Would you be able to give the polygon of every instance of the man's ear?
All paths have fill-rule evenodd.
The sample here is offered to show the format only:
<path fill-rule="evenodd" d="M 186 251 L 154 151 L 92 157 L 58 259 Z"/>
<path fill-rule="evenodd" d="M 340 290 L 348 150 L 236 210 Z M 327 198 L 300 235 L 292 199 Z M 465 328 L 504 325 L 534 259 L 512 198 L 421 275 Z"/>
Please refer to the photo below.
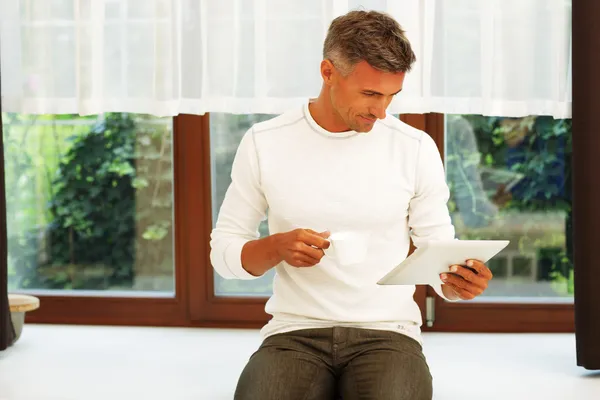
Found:
<path fill-rule="evenodd" d="M 335 78 L 336 72 L 334 65 L 332 64 L 330 60 L 325 59 L 321 63 L 320 67 L 321 75 L 325 84 L 329 86 L 332 85 L 333 82 Z"/>

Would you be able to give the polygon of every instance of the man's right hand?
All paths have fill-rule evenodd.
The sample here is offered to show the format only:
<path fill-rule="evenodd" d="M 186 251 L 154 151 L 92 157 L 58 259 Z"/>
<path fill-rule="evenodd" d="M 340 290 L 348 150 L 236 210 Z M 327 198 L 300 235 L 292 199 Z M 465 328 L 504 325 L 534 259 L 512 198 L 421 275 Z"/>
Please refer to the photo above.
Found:
<path fill-rule="evenodd" d="M 278 234 L 275 239 L 277 251 L 282 260 L 295 267 L 311 267 L 319 263 L 324 254 L 323 249 L 329 248 L 330 242 L 326 240 L 330 234 L 329 232 L 318 233 L 309 229 L 297 229 L 286 233 Z"/>
<path fill-rule="evenodd" d="M 329 248 L 330 244 L 326 239 L 330 236 L 329 232 L 318 233 L 309 229 L 296 229 L 289 232 L 276 234 L 246 243 L 242 249 L 241 260 L 243 268 L 251 274 L 255 276 L 261 276 L 270 269 L 283 261 L 294 267 L 311 267 L 319 263 L 324 254 L 323 249 Z"/>

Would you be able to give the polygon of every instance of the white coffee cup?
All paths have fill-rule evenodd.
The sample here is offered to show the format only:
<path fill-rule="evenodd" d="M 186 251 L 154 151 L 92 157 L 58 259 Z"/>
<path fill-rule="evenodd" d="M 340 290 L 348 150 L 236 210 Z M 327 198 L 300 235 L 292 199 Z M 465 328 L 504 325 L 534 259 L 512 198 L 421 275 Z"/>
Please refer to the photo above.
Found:
<path fill-rule="evenodd" d="M 349 265 L 358 264 L 366 260 L 368 249 L 368 243 L 370 236 L 368 233 L 351 231 L 347 231 L 343 232 L 333 232 L 327 240 L 330 242 L 330 247 L 324 250 L 325 255 L 335 260 L 339 265 Z"/>

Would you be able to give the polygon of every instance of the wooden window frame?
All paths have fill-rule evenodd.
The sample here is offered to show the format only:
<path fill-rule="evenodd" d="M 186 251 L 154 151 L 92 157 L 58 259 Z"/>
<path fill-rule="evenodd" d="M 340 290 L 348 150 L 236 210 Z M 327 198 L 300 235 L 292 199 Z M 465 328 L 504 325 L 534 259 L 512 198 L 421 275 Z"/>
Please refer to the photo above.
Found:
<path fill-rule="evenodd" d="M 423 329 L 444 332 L 537 332 L 542 333 L 565 332 L 575 332 L 574 303 L 547 303 L 531 301 L 526 303 L 498 302 L 486 302 L 482 297 L 482 300 L 467 302 L 448 302 L 436 295 L 430 288 L 427 295 L 435 297 L 435 321 L 433 327 Z M 413 124 L 417 124 L 434 139 L 443 158 L 444 157 L 445 127 L 443 114 L 432 113 L 432 114 L 411 116 Z M 586 189 L 579 186 L 573 186 L 573 192 L 579 192 Z"/>
<path fill-rule="evenodd" d="M 210 146 L 209 114 L 201 116 L 187 116 L 182 121 L 181 130 L 195 133 L 186 135 L 187 146 L 193 149 L 197 156 L 183 161 L 184 179 L 188 184 L 185 202 L 182 206 L 186 211 L 187 227 L 184 247 L 188 249 L 188 275 L 189 311 L 190 325 L 198 326 L 258 328 L 267 323 L 268 317 L 264 310 L 266 299 L 258 297 L 228 297 L 214 295 L 214 272 L 210 260 L 210 234 L 213 226 L 212 211 L 211 148 Z M 186 171 L 189 175 L 185 176 Z"/>
<path fill-rule="evenodd" d="M 195 132 L 189 130 L 189 123 L 186 116 L 178 116 L 173 119 L 173 124 L 174 222 L 174 254 L 175 264 L 174 269 L 175 293 L 171 296 L 163 296 L 152 293 L 134 291 L 125 294 L 117 293 L 88 293 L 76 291 L 43 291 L 29 290 L 25 292 L 40 298 L 40 308 L 34 312 L 27 313 L 26 320 L 30 323 L 112 325 L 179 326 L 188 326 L 188 298 L 189 250 L 186 246 L 187 230 L 186 200 L 190 187 L 184 183 L 189 173 L 186 168 L 194 167 L 193 162 L 199 163 L 197 158 L 193 159 L 194 150 L 188 147 L 188 140 Z"/>

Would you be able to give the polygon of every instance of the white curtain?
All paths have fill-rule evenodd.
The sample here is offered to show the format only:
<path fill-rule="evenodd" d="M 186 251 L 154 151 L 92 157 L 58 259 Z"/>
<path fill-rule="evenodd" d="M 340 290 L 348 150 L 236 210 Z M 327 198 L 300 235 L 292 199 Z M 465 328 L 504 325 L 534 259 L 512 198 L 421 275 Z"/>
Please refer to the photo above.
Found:
<path fill-rule="evenodd" d="M 149 113 L 162 116 L 211 112 L 278 114 L 319 94 L 321 83 L 319 72 L 323 40 L 330 22 L 336 16 L 360 7 L 388 12 L 402 24 L 414 46 L 418 61 L 405 82 L 405 89 L 388 108 L 391 113 L 417 113 L 434 112 L 512 116 L 547 115 L 562 118 L 571 116 L 571 0 L 0 0 L 0 59 L 2 70 L 2 99 L 5 110 L 26 113 L 68 113 L 91 114 L 110 111 Z"/>

